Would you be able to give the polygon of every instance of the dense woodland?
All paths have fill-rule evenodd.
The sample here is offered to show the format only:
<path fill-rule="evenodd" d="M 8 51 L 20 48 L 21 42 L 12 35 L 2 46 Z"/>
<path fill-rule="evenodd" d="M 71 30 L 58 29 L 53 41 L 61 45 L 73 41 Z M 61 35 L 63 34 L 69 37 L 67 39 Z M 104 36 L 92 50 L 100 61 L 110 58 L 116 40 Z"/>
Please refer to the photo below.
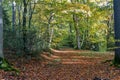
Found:
<path fill-rule="evenodd" d="M 56 0 L 36 0 L 38 1 L 32 0 L 11 0 L 7 1 L 3 1 L 3 7 L 4 37 L 4 49 L 8 48 L 14 50 L 19 54 L 23 53 L 24 54 L 31 54 L 46 50 L 50 48 L 54 48 L 59 49 L 68 47 L 77 49 L 81 49 L 99 51 L 106 51 L 113 50 L 114 48 L 114 41 L 113 20 L 113 2 L 110 0 L 95 1 L 85 0 Z"/>
<path fill-rule="evenodd" d="M 86 78 L 82 78 L 79 75 L 79 79 L 74 77 L 68 78 L 69 74 L 64 78 L 59 80 L 87 80 L 87 79 L 92 80 L 111 80 L 113 77 L 111 72 L 115 72 L 115 75 L 119 75 L 119 71 L 117 72 L 116 73 L 112 68 L 107 65 L 114 65 L 118 67 L 120 67 L 120 51 L 119 49 L 120 45 L 119 41 L 120 37 L 120 16 L 118 15 L 120 12 L 119 6 L 118 6 L 120 1 L 118 0 L 62 0 L 3 0 L 2 3 L 2 8 L 0 5 L 0 10 L 2 10 L 0 17 L 1 18 L 3 19 L 3 34 L 2 33 L 2 29 L 0 26 L 0 33 L 1 31 L 0 39 L 3 36 L 3 55 L 1 49 L 0 55 L 2 58 L 4 54 L 5 59 L 3 58 L 0 59 L 4 63 L 4 67 L 1 62 L 0 64 L 0 68 L 6 70 L 14 71 L 17 72 L 17 77 L 13 75 L 11 79 L 16 80 L 20 80 L 18 79 L 23 80 L 29 80 L 33 79 L 38 80 L 58 80 L 60 79 L 56 77 L 57 78 L 50 77 L 45 74 L 47 76 L 44 76 L 45 75 L 38 73 L 43 76 L 45 77 L 42 79 L 41 76 L 35 76 L 36 78 L 31 77 L 31 78 L 26 77 L 25 79 L 23 75 L 27 74 L 27 72 L 25 73 L 20 65 L 24 66 L 28 64 L 27 69 L 25 69 L 25 71 L 30 69 L 28 68 L 32 66 L 33 72 L 33 74 L 36 74 L 34 70 L 34 65 L 39 70 L 38 66 L 41 65 L 42 67 L 40 67 L 41 72 L 46 69 L 50 72 L 54 69 L 57 69 L 54 71 L 57 71 L 62 70 L 59 72 L 64 72 L 64 67 L 67 71 L 67 69 L 68 63 L 72 64 L 70 63 L 72 62 L 63 62 L 66 61 L 65 59 L 57 58 L 59 57 L 63 57 L 67 56 L 67 61 L 69 59 L 72 57 L 76 55 L 72 53 L 80 53 L 78 57 L 83 56 L 85 57 L 84 65 L 81 67 L 85 68 L 86 66 L 89 67 L 89 61 L 91 62 L 90 65 L 94 66 L 95 67 L 93 71 L 97 72 L 97 66 L 100 66 L 100 68 L 103 69 L 103 72 L 106 71 L 106 68 L 101 68 L 107 66 L 107 70 L 111 71 L 106 77 L 106 72 L 99 78 L 97 78 L 96 74 L 89 76 Z M 50 66 L 51 64 L 49 66 L 49 70 L 45 65 L 51 62 L 48 62 L 43 65 L 42 63 L 43 59 L 43 57 L 49 60 L 53 60 L 53 63 L 57 63 L 57 67 Z M 76 63 L 77 59 L 74 59 L 74 60 L 71 67 L 73 71 L 77 68 L 81 70 L 80 65 L 83 58 L 83 57 L 77 62 Z M 10 76 L 8 75 L 9 73 L 0 72 L 3 75 L 5 80 L 7 79 L 8 80 Z M 106 64 L 99 64 L 95 61 L 99 62 L 104 60 Z M 9 66 L 11 62 L 12 64 L 19 69 L 17 69 L 10 66 Z M 59 65 L 60 69 L 58 69 L 58 64 L 61 60 L 61 66 Z M 56 55 L 58 57 L 56 58 L 52 57 L 52 55 Z M 93 58 L 94 59 L 88 58 L 84 56 L 88 56 Z M 52 72 L 52 76 L 58 76 L 53 73 Z M 74 66 L 74 62 L 79 65 Z M 115 56 L 113 53 L 115 49 Z M 37 63 L 33 63 L 37 60 Z M 28 62 L 30 61 L 30 64 L 26 63 Z M 91 73 L 89 74 L 95 73 L 91 71 Z M 103 73 L 96 73 L 98 74 L 102 74 Z M 113 4 L 115 5 L 113 8 Z M 55 58 L 54 60 L 51 58 Z M 119 78 L 120 80 L 120 76 L 118 76 Z M 47 55 L 48 57 L 44 56 Z M 105 79 L 101 78 L 104 77 Z M 1 27 L 2 24 L 0 24 Z M 96 66 L 93 65 L 96 64 Z M 85 77 L 85 75 L 82 76 Z M 99 59 L 97 58 L 100 57 Z M 87 71 L 82 71 L 85 72 Z M 19 77 L 18 76 L 20 73 Z M 0 78 L 1 80 L 1 75 Z M 116 80 L 118 79 L 113 79 Z M 69 54 L 69 58 L 68 57 Z M 99 72 L 99 68 L 98 71 Z"/>

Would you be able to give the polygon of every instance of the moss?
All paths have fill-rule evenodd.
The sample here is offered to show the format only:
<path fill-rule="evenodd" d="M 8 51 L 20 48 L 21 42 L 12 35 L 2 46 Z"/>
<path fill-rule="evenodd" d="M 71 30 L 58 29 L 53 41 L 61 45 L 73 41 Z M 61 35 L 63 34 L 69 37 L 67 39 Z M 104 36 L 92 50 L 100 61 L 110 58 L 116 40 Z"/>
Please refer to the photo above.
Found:
<path fill-rule="evenodd" d="M 17 75 L 18 74 L 21 72 L 19 70 L 14 68 L 12 65 L 13 64 L 10 64 L 5 58 L 1 58 L 0 56 L 0 69 L 4 70 L 5 71 L 15 71 Z"/>

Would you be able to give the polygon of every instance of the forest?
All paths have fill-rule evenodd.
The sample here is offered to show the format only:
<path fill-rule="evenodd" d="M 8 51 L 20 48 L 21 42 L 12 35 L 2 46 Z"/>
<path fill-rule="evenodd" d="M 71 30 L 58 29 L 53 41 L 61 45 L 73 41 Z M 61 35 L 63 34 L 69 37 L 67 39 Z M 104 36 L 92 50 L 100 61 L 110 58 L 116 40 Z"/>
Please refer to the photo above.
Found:
<path fill-rule="evenodd" d="M 119 42 L 120 36 L 120 11 L 119 0 L 0 0 L 0 80 L 120 80 L 120 40 Z"/>

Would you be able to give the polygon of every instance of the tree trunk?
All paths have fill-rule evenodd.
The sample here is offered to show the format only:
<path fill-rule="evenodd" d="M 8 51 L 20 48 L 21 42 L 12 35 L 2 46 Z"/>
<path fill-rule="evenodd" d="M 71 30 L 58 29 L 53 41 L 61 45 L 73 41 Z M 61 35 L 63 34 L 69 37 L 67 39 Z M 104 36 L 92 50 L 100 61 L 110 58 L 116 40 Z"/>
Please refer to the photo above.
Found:
<path fill-rule="evenodd" d="M 12 1 L 12 29 L 14 33 L 15 27 L 15 18 L 16 14 L 15 16 L 16 12 L 15 7 L 15 3 L 16 2 Z"/>
<path fill-rule="evenodd" d="M 113 27 L 113 22 L 112 24 L 113 18 L 113 14 L 112 14 L 109 20 L 106 21 L 106 22 L 108 28 L 108 32 L 106 36 L 107 46 L 107 50 L 110 46 L 109 47 L 110 42 L 110 36 L 112 35 Z"/>
<path fill-rule="evenodd" d="M 50 33 L 49 45 L 50 48 L 51 46 L 52 41 L 54 30 L 53 26 Z"/>
<path fill-rule="evenodd" d="M 69 31 L 68 32 L 70 41 L 72 38 L 72 25 L 73 24 L 69 23 Z"/>
<path fill-rule="evenodd" d="M 4 58 L 2 57 L 4 57 L 3 54 L 3 26 L 2 13 L 2 7 L 1 2 L 2 4 L 2 0 L 0 0 L 0 57 Z"/>
<path fill-rule="evenodd" d="M 53 34 L 53 29 L 51 29 L 51 22 L 53 19 L 54 14 L 51 12 L 50 13 L 50 17 L 48 19 L 48 32 L 47 30 L 48 34 L 47 38 L 48 36 L 48 42 L 47 40 L 48 44 L 49 49 L 51 47 L 51 43 Z"/>
<path fill-rule="evenodd" d="M 69 32 L 71 36 L 72 30 L 72 26 L 70 22 L 69 25 Z"/>
<path fill-rule="evenodd" d="M 29 21 L 28 26 L 30 29 L 31 24 L 32 14 L 31 2 L 29 4 Z"/>
<path fill-rule="evenodd" d="M 21 5 L 19 5 L 17 11 L 18 9 L 18 26 L 20 29 L 21 25 L 21 18 L 20 20 L 21 16 L 21 11 L 20 13 L 21 9 Z"/>
<path fill-rule="evenodd" d="M 24 9 L 23 14 L 23 25 L 22 23 L 23 29 L 23 50 L 25 54 L 27 52 L 27 48 L 26 43 L 27 43 L 27 39 L 26 36 L 27 38 L 26 31 L 26 21 L 27 9 L 27 4 L 26 0 L 23 0 Z"/>
<path fill-rule="evenodd" d="M 80 33 L 78 27 L 78 22 L 77 17 L 74 13 L 73 16 L 74 26 L 76 34 L 76 39 L 77 49 L 81 49 L 80 37 Z"/>
<path fill-rule="evenodd" d="M 120 0 L 114 0 L 114 23 L 115 37 L 115 47 L 116 45 L 115 51 L 115 55 L 114 59 L 115 63 L 120 64 Z"/>
<path fill-rule="evenodd" d="M 34 5 L 32 10 L 32 3 L 30 1 L 29 8 L 29 21 L 28 25 L 29 29 L 31 26 L 31 22 L 33 13 L 35 9 L 35 0 L 33 4 Z"/>

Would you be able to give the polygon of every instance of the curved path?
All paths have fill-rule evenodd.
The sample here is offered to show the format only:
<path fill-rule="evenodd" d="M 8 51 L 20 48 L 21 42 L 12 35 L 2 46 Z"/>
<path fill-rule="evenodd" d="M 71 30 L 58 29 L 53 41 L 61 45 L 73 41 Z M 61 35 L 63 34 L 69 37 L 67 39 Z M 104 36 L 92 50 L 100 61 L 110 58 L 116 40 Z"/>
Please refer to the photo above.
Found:
<path fill-rule="evenodd" d="M 44 59 L 43 63 L 47 64 L 51 63 L 49 64 L 87 64 L 85 63 L 90 64 L 95 64 L 101 61 L 98 60 L 102 60 L 100 58 L 102 57 L 99 57 L 99 55 L 100 54 L 97 54 L 99 52 L 95 52 L 93 55 L 91 51 L 85 50 L 61 50 L 63 51 L 59 50 L 51 49 L 51 52 L 52 54 L 45 52 L 42 54 L 41 55 Z M 98 55 L 98 56 L 93 56 L 96 54 Z M 105 57 L 104 54 L 103 57 Z"/>

